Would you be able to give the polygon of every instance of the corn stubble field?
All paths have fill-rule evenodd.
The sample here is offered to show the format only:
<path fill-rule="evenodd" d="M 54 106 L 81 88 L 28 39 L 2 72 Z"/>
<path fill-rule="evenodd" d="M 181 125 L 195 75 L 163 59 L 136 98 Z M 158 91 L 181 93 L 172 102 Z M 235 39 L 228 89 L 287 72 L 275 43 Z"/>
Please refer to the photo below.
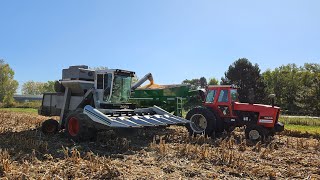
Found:
<path fill-rule="evenodd" d="M 302 133 L 286 131 L 281 135 L 276 136 L 264 143 L 258 143 L 254 144 L 245 140 L 241 130 L 215 140 L 207 139 L 203 137 L 189 137 L 184 127 L 170 127 L 166 129 L 141 131 L 132 136 L 116 136 L 113 131 L 100 133 L 96 142 L 82 143 L 76 143 L 64 137 L 63 133 L 48 137 L 43 135 L 38 129 L 39 125 L 47 118 L 28 113 L 0 111 L 0 177 L 4 179 L 112 179 L 241 179 L 268 179 L 297 178 L 320 179 L 320 137 Z"/>

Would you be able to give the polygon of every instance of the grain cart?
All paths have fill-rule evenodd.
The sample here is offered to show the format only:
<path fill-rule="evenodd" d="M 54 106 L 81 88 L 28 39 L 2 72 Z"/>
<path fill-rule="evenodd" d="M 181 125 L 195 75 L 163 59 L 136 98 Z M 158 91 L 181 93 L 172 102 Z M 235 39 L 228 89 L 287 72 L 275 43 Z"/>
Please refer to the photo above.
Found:
<path fill-rule="evenodd" d="M 246 126 L 245 133 L 247 139 L 256 140 L 261 140 L 268 136 L 272 135 L 276 132 L 280 132 L 284 130 L 284 125 L 278 122 L 280 111 L 279 107 L 274 106 L 274 96 L 272 96 L 272 105 L 268 105 L 248 103 L 238 103 L 238 97 L 237 90 L 234 86 L 226 85 L 220 85 L 216 86 L 209 86 L 207 89 L 206 96 L 203 100 L 203 105 L 192 109 L 187 113 L 186 117 L 190 122 L 187 127 L 190 134 L 204 134 L 214 137 L 216 133 L 220 133 L 224 131 L 231 131 L 236 127 Z"/>
<path fill-rule="evenodd" d="M 169 112 L 173 112 L 176 115 L 181 117 L 182 115 L 182 110 L 185 105 L 191 98 L 192 97 L 196 97 L 194 96 L 198 95 L 198 91 L 191 91 L 189 85 L 182 84 L 178 84 L 176 85 L 167 85 L 149 86 L 138 88 L 133 92 L 131 97 L 131 101 L 137 104 L 142 107 L 146 107 L 154 105 L 156 105 L 164 109 Z"/>
<path fill-rule="evenodd" d="M 86 140 L 95 138 L 97 131 L 101 130 L 118 129 L 141 128 L 185 124 L 190 122 L 182 118 L 175 116 L 164 110 L 156 106 L 144 108 L 137 108 L 135 104 L 128 102 L 132 91 L 147 80 L 153 81 L 151 74 L 147 75 L 131 87 L 132 76 L 136 73 L 129 71 L 117 69 L 99 70 L 91 70 L 86 66 L 71 66 L 67 69 L 63 69 L 61 80 L 56 82 L 55 87 L 56 93 L 44 93 L 41 107 L 39 110 L 39 115 L 50 116 L 60 116 L 60 122 L 49 119 L 42 124 L 42 129 L 44 133 L 55 133 L 61 129 L 65 129 L 66 134 L 71 138 L 75 140 Z"/>

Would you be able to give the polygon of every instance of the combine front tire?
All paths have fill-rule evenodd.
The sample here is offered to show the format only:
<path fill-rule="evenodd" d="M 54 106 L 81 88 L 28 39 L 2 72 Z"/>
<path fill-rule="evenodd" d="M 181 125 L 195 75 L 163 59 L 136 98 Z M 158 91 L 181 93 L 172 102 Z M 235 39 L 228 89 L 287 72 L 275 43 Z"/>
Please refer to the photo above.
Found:
<path fill-rule="evenodd" d="M 82 113 L 80 113 L 74 112 L 76 113 L 71 113 L 67 118 L 65 124 L 65 131 L 68 138 L 70 138 L 75 141 L 80 141 L 95 140 L 97 134 L 94 128 L 90 128 L 87 124 L 89 122 L 86 122 L 86 115 Z"/>
<path fill-rule="evenodd" d="M 212 112 L 208 109 L 201 107 L 196 107 L 188 112 L 186 119 L 190 120 L 190 123 L 186 125 L 190 135 L 205 134 L 203 135 L 208 136 L 214 138 L 216 129 L 216 118 L 213 112 Z"/>

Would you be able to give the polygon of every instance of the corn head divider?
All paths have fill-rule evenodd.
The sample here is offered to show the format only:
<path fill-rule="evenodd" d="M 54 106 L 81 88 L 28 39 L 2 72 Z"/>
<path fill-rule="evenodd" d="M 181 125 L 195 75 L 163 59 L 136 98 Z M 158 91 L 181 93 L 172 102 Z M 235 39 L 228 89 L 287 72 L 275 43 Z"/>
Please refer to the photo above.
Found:
<path fill-rule="evenodd" d="M 138 108 L 136 104 L 130 101 L 131 93 L 146 81 L 149 80 L 153 85 L 153 78 L 150 72 L 136 83 L 132 85 L 132 78 L 135 73 L 130 71 L 117 69 L 97 70 L 91 70 L 86 66 L 71 66 L 67 69 L 63 69 L 62 74 L 62 79 L 55 82 L 55 93 L 44 93 L 43 97 L 42 104 L 39 110 L 39 115 L 50 116 L 60 116 L 59 124 L 56 120 L 49 119 L 42 124 L 42 131 L 47 134 L 55 133 L 63 129 L 68 137 L 75 140 L 88 140 L 96 137 L 98 131 L 103 130 L 122 128 L 120 129 L 147 128 L 175 125 L 184 125 L 190 121 L 174 115 L 157 106 Z"/>

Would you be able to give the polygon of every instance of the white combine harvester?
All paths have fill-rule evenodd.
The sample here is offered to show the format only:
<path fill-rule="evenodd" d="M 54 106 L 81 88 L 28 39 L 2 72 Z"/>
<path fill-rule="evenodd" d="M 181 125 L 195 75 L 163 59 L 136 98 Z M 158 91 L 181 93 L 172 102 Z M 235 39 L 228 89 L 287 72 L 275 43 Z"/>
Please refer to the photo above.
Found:
<path fill-rule="evenodd" d="M 66 134 L 75 141 L 95 139 L 98 131 L 119 128 L 125 129 L 132 128 L 159 127 L 172 125 L 185 124 L 190 122 L 182 118 L 175 116 L 156 106 L 148 108 L 136 108 L 135 104 L 128 103 L 131 92 L 149 79 L 152 83 L 153 81 L 151 74 L 147 75 L 132 86 L 131 87 L 132 79 L 135 73 L 130 71 L 116 69 L 100 70 L 91 70 L 86 66 L 71 66 L 67 69 L 64 69 L 62 73 L 62 80 L 56 82 L 55 87 L 56 93 L 44 93 L 41 107 L 39 110 L 39 115 L 50 116 L 60 116 L 60 122 L 50 119 L 45 121 L 42 125 L 42 131 L 46 134 L 50 134 L 55 133 L 62 129 L 65 129 Z"/>

